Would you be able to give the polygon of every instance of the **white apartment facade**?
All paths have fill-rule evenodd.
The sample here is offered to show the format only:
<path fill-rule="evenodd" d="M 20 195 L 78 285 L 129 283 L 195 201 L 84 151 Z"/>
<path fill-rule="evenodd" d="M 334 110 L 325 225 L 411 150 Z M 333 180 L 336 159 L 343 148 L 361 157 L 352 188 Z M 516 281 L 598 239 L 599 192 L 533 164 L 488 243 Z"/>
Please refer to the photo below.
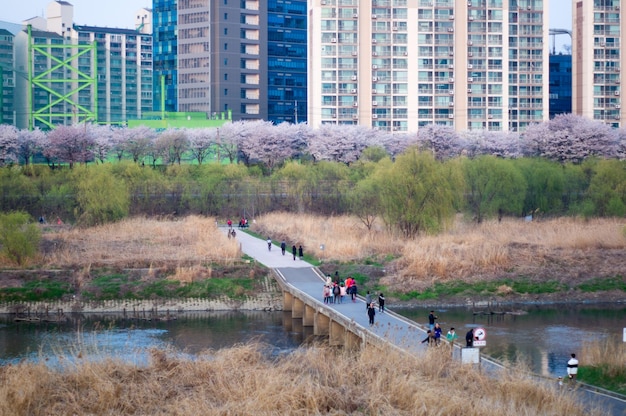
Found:
<path fill-rule="evenodd" d="M 522 130 L 530 123 L 547 120 L 549 115 L 548 64 L 548 23 L 547 1 L 531 0 L 313 0 L 309 12 L 309 90 L 308 121 L 313 126 L 330 123 L 362 125 L 388 131 L 410 132 L 429 124 L 449 125 L 458 131 L 482 129 L 495 131 Z"/>
<path fill-rule="evenodd" d="M 621 0 L 573 0 L 572 67 L 573 86 L 572 97 L 572 109 L 573 113 L 592 119 L 604 122 L 614 127 L 622 127 L 623 116 L 621 105 L 621 70 L 624 66 L 624 55 L 620 53 L 621 43 L 621 34 L 625 29 L 625 19 L 621 19 Z"/>

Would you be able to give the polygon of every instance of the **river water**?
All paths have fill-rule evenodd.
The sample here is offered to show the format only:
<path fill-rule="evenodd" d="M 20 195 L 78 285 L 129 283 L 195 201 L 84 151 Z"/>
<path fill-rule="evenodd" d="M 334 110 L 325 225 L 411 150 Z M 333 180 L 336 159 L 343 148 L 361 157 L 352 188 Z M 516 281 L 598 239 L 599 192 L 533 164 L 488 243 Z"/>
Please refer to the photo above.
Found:
<path fill-rule="evenodd" d="M 44 360 L 51 365 L 80 357 L 94 360 L 113 357 L 141 365 L 147 363 L 149 349 L 155 347 L 191 357 L 204 350 L 227 348 L 238 344 L 256 341 L 266 344 L 269 354 L 276 355 L 289 352 L 313 340 L 312 329 L 302 327 L 286 312 L 189 312 L 177 315 L 176 319 L 167 321 L 150 321 L 125 318 L 122 314 L 84 315 L 72 316 L 66 323 L 14 322 L 12 316 L 0 315 L 0 366 L 25 360 L 34 361 Z M 521 357 L 534 372 L 547 376 L 564 375 L 569 353 L 580 351 L 582 343 L 587 340 L 602 339 L 612 335 L 620 336 L 626 326 L 626 305 L 578 305 L 566 306 L 525 306 L 497 308 L 496 312 L 516 312 L 520 315 L 475 314 L 486 310 L 460 307 L 434 310 L 445 333 L 451 326 L 455 326 L 461 342 L 469 328 L 484 327 L 487 334 L 487 346 L 480 350 L 494 357 L 513 361 Z M 419 308 L 393 309 L 420 324 L 427 325 L 428 309 Z"/>

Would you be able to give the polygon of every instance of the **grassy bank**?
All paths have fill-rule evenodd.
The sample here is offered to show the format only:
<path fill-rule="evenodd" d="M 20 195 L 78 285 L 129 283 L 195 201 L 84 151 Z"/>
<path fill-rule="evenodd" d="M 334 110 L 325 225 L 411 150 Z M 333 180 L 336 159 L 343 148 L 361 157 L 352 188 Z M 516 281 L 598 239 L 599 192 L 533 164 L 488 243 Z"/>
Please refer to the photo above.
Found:
<path fill-rule="evenodd" d="M 273 213 L 256 219 L 253 229 L 262 235 L 272 235 L 275 240 L 299 241 L 312 257 L 321 259 L 321 269 L 328 273 L 339 271 L 341 276 L 354 275 L 362 286 L 375 291 L 383 291 L 396 299 L 417 301 L 459 297 L 479 298 L 496 296 L 501 300 L 528 295 L 536 296 L 549 295 L 553 300 L 560 295 L 565 299 L 576 300 L 592 294 L 603 293 L 622 297 L 626 291 L 626 277 L 623 273 L 626 268 L 626 219 L 581 220 L 570 218 L 552 219 L 526 222 L 514 218 L 476 224 L 459 217 L 449 229 L 438 235 L 424 235 L 414 239 L 406 239 L 389 232 L 379 220 L 369 229 L 355 217 L 322 217 Z"/>
<path fill-rule="evenodd" d="M 281 358 L 269 358 L 260 345 L 246 345 L 213 352 L 208 351 L 197 360 L 188 360 L 154 350 L 148 367 L 142 368 L 110 360 L 102 362 L 80 362 L 76 365 L 67 364 L 63 371 L 50 369 L 44 364 L 22 364 L 0 368 L 0 414 L 22 415 L 77 414 L 223 415 L 228 414 L 338 414 L 361 415 L 385 414 L 402 415 L 462 415 L 477 416 L 510 414 L 573 415 L 601 415 L 601 410 L 587 411 L 569 394 L 538 383 L 515 372 L 505 372 L 494 378 L 452 361 L 448 349 L 434 349 L 421 358 L 410 358 L 392 350 L 384 352 L 371 348 L 355 352 L 316 347 L 301 349 Z"/>
<path fill-rule="evenodd" d="M 578 376 L 579 380 L 592 385 L 601 387 L 621 394 L 626 395 L 626 345 L 620 337 L 612 337 L 607 339 L 590 341 L 585 342 L 580 355 L 581 359 L 579 372 Z"/>

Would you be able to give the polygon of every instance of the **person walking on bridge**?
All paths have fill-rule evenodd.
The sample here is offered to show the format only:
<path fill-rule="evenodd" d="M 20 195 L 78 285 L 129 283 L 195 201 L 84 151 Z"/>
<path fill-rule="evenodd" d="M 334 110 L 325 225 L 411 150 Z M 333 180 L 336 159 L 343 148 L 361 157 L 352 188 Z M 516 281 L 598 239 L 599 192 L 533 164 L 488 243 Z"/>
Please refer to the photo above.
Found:
<path fill-rule="evenodd" d="M 282 239 L 280 246 L 282 255 L 284 256 L 286 251 L 286 242 L 283 240 Z"/>
<path fill-rule="evenodd" d="M 369 318 L 369 322 L 370 326 L 373 326 L 374 324 L 375 316 L 376 312 L 374 303 L 372 302 L 367 305 L 367 313 Z"/>
<path fill-rule="evenodd" d="M 295 261 L 296 260 L 297 250 L 296 246 L 294 244 L 292 247 L 293 260 Z"/>
<path fill-rule="evenodd" d="M 268 237 L 267 241 L 268 247 L 268 251 L 271 251 L 272 245 L 272 241 L 270 237 Z"/>

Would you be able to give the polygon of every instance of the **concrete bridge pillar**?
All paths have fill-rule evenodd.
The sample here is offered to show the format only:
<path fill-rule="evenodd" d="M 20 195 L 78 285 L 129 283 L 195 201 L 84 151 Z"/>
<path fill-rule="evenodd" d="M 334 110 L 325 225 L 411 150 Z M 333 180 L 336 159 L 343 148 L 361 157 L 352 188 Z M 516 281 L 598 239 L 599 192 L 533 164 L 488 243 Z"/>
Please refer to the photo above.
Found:
<path fill-rule="evenodd" d="M 345 330 L 343 326 L 339 323 L 335 321 L 330 321 L 329 342 L 329 346 L 343 346 L 345 342 Z"/>
<path fill-rule="evenodd" d="M 314 326 L 314 323 L 315 309 L 305 304 L 304 307 L 303 326 Z"/>
<path fill-rule="evenodd" d="M 346 329 L 345 332 L 345 347 L 348 349 L 353 350 L 357 350 L 361 348 L 364 344 L 364 340 L 361 337 L 354 333 Z"/>
<path fill-rule="evenodd" d="M 303 301 L 296 297 L 293 297 L 294 301 L 293 300 L 292 314 L 292 318 L 303 318 L 304 313 L 305 305 Z"/>
<path fill-rule="evenodd" d="M 314 335 L 329 335 L 330 322 L 330 318 L 322 313 L 316 311 L 315 315 L 314 330 Z"/>
<path fill-rule="evenodd" d="M 288 312 L 292 311 L 293 305 L 293 300 L 294 298 L 292 294 L 284 290 L 283 295 L 283 310 Z"/>

